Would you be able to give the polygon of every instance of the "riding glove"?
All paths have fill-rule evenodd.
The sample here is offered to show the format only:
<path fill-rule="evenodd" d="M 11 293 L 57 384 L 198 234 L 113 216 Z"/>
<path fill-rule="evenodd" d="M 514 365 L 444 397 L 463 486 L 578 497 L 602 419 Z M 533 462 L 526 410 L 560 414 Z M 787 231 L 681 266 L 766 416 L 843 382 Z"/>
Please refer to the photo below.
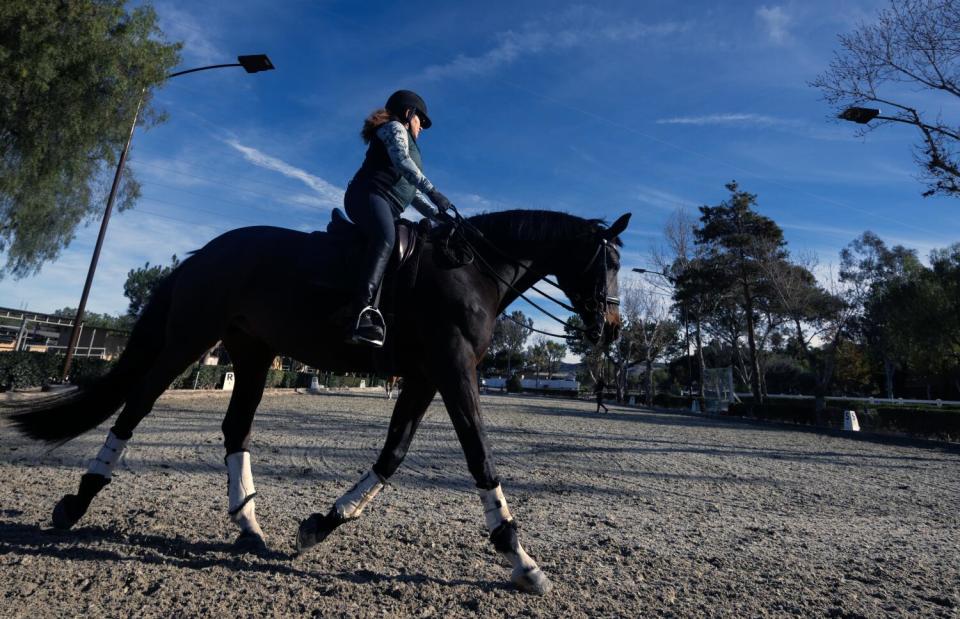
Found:
<path fill-rule="evenodd" d="M 434 188 L 427 193 L 427 196 L 435 206 L 439 209 L 440 213 L 444 213 L 452 207 L 451 203 L 444 195 Z"/>

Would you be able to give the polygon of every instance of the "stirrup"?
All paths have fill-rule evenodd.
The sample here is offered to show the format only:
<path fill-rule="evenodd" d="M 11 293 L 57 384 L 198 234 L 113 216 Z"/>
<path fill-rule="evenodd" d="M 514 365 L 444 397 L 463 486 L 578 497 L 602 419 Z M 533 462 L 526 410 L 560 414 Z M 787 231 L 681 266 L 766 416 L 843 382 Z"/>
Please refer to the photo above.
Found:
<path fill-rule="evenodd" d="M 368 305 L 362 309 L 358 313 L 356 322 L 353 329 L 356 330 L 360 327 L 360 322 L 365 314 L 370 313 L 371 322 L 375 324 L 379 323 L 379 326 L 383 329 L 385 334 L 386 328 L 385 320 L 377 307 Z"/>
<path fill-rule="evenodd" d="M 383 346 L 386 334 L 386 327 L 384 318 L 378 309 L 372 306 L 367 306 L 360 311 L 352 332 L 348 338 L 349 342 L 357 344 L 364 344 L 379 348 Z M 361 334 L 361 322 L 366 314 L 370 321 L 371 325 L 365 325 L 366 328 L 379 329 L 381 333 L 374 335 L 366 336 Z"/>

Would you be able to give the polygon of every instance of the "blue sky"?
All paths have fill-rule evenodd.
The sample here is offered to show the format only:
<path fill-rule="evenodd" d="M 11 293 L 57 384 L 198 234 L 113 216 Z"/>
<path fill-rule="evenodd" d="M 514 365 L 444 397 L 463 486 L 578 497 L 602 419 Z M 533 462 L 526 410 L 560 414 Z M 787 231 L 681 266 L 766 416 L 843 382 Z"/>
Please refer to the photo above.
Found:
<path fill-rule="evenodd" d="M 556 2 L 352 2 L 348 1 L 154 2 L 169 38 L 185 42 L 182 68 L 233 61 L 237 54 L 268 53 L 278 70 L 254 75 L 230 68 L 175 78 L 157 93 L 156 102 L 170 114 L 169 122 L 136 135 L 130 163 L 143 183 L 143 197 L 134 209 L 113 217 L 88 305 L 90 311 L 120 313 L 127 307 L 121 290 L 128 270 L 193 250 L 223 231 L 256 223 L 310 230 L 323 227 L 365 152 L 358 135 L 363 118 L 397 88 L 415 89 L 428 101 L 434 126 L 419 139 L 428 177 L 465 212 L 518 208 L 550 208 L 611 221 L 624 212 L 634 213 L 625 241 L 624 268 L 647 267 L 670 212 L 725 200 L 724 184 L 734 179 L 759 197 L 759 210 L 782 225 L 792 253 L 816 253 L 824 272 L 837 263 L 839 249 L 868 228 L 887 240 L 926 252 L 960 240 L 960 201 L 922 197 L 910 148 L 916 137 L 906 128 L 891 127 L 858 139 L 852 125 L 835 123 L 809 81 L 826 68 L 840 34 L 873 17 L 884 1 L 736 2 L 604 2 L 591 5 Z M 46 311 L 77 304 L 97 229 L 96 223 L 80 230 L 70 248 L 35 277 L 0 283 L 0 305 Z M 904 94 L 923 106 L 957 118 L 957 103 Z M 534 309 L 517 302 L 542 327 L 551 327 Z"/>

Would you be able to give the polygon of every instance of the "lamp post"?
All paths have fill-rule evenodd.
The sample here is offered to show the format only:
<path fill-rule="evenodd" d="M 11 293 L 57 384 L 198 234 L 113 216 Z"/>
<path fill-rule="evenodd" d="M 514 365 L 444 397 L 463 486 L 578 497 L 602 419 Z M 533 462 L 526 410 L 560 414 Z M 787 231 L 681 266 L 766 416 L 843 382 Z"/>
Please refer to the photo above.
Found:
<path fill-rule="evenodd" d="M 115 199 L 141 108 L 146 88 L 141 91 L 131 124 L 129 134 L 120 156 L 103 217 L 75 319 L 60 380 L 64 383 L 68 376 L 79 337 L 86 304 Z M 177 72 L 167 75 L 166 79 L 200 71 L 228 67 L 241 66 L 248 74 L 275 69 L 267 55 L 238 55 L 238 63 L 211 65 Z"/>
<path fill-rule="evenodd" d="M 690 340 L 689 325 L 686 302 L 684 300 L 681 304 L 682 319 L 684 324 L 685 338 L 685 355 L 687 359 L 688 379 L 688 392 L 691 398 L 693 395 L 692 360 L 690 353 Z M 640 268 L 633 268 L 632 271 L 642 274 L 651 274 L 661 277 L 672 285 L 674 283 L 663 273 Z"/>

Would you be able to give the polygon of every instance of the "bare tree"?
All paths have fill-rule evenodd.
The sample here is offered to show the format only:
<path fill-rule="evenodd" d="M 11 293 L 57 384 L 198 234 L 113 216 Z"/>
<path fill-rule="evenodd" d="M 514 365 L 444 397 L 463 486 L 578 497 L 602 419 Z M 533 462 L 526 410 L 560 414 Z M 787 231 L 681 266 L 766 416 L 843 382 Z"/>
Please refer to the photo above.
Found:
<path fill-rule="evenodd" d="M 652 407 L 654 394 L 653 375 L 653 365 L 677 339 L 678 325 L 670 319 L 668 308 L 656 291 L 633 281 L 621 288 L 622 306 L 627 325 L 625 329 L 623 338 L 630 342 L 633 350 L 633 359 L 644 364 L 646 384 L 645 393 L 645 404 Z"/>
<path fill-rule="evenodd" d="M 960 127 L 943 119 L 940 110 L 949 102 L 955 110 L 960 90 L 960 0 L 891 0 L 890 7 L 880 12 L 876 23 L 862 25 L 850 34 L 840 35 L 840 47 L 827 70 L 810 84 L 822 91 L 824 98 L 840 112 L 852 106 L 874 104 L 890 111 L 877 117 L 879 122 L 872 126 L 862 125 L 861 135 L 883 125 L 897 123 L 915 127 L 920 136 L 914 155 L 928 189 L 922 195 L 960 195 Z M 916 92 L 926 93 L 921 100 Z"/>
<path fill-rule="evenodd" d="M 696 244 L 694 232 L 697 221 L 687 208 L 676 209 L 670 216 L 664 228 L 664 243 L 652 251 L 651 260 L 660 273 L 664 273 L 671 284 L 675 307 L 679 312 L 685 335 L 686 349 L 683 354 L 689 358 L 690 326 L 692 321 L 694 328 L 694 353 L 697 360 L 698 392 L 701 400 L 704 396 L 704 384 L 705 364 L 703 352 L 703 315 L 712 309 L 715 301 L 711 296 L 703 294 L 706 287 L 693 283 L 700 280 L 698 269 L 705 255 L 705 248 Z M 693 372 L 688 363 L 688 372 L 692 381 Z"/>

